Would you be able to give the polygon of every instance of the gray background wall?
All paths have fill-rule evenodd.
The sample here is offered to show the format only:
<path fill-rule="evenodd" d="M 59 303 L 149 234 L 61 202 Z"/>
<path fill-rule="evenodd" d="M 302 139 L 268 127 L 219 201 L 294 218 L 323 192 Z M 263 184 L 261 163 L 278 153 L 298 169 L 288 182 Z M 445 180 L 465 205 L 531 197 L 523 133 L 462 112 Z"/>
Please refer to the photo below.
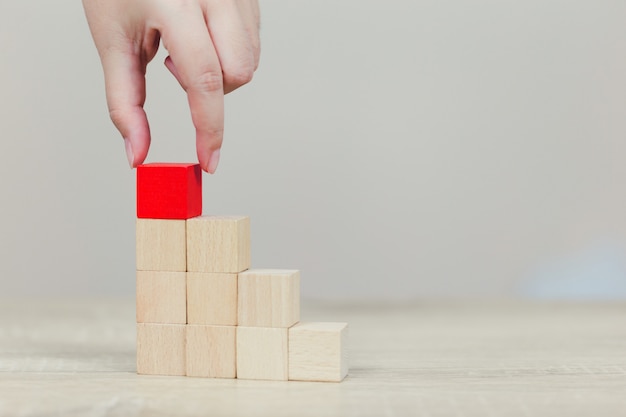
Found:
<path fill-rule="evenodd" d="M 228 96 L 226 135 L 219 173 L 204 177 L 205 213 L 251 215 L 253 267 L 300 268 L 303 272 L 303 296 L 321 298 L 394 298 L 528 296 L 605 298 L 626 296 L 626 12 L 626 3 L 619 1 L 383 1 L 357 0 L 301 2 L 262 1 L 262 63 L 252 84 Z M 100 65 L 79 2 L 34 0 L 26 2 L 0 1 L 0 296 L 132 295 L 134 291 L 134 173 L 127 168 L 122 141 L 107 118 Z M 149 161 L 194 161 L 193 129 L 183 93 L 162 64 L 162 52 L 149 67 L 147 107 L 154 135 Z"/>

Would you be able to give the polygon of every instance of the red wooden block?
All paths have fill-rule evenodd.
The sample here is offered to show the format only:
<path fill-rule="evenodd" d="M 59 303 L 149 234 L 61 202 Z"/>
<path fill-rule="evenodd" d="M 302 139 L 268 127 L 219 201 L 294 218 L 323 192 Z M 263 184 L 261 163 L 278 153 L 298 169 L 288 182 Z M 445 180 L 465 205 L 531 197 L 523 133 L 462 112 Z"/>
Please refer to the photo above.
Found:
<path fill-rule="evenodd" d="M 187 219 L 201 215 L 202 211 L 202 176 L 199 164 L 185 163 L 151 163 L 137 166 L 137 218 L 166 219 Z"/>

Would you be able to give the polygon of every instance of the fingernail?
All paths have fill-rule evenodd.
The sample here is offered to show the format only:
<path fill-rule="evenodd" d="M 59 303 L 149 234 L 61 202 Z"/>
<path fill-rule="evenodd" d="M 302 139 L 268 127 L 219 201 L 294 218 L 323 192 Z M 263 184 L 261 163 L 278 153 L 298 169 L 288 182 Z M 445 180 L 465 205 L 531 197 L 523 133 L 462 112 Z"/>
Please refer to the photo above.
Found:
<path fill-rule="evenodd" d="M 130 140 L 125 138 L 125 140 L 124 138 L 126 152 L 129 165 L 131 169 L 134 168 L 134 155 L 132 147 Z"/>
<path fill-rule="evenodd" d="M 209 159 L 208 167 L 207 168 L 207 172 L 213 174 L 216 170 L 219 163 L 220 155 L 220 150 L 218 149 L 214 151 L 213 152 Z"/>

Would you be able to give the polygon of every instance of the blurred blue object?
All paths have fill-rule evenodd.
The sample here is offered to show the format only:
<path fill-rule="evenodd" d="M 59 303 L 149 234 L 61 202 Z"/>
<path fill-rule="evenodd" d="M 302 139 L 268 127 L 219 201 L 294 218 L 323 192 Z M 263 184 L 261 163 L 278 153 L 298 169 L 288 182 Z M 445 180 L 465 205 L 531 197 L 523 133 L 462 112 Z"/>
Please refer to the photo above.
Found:
<path fill-rule="evenodd" d="M 581 252 L 566 256 L 541 265 L 520 285 L 520 293 L 526 297 L 544 299 L 583 300 L 611 300 L 626 299 L 626 248 L 623 243 L 612 241 L 593 245 Z"/>

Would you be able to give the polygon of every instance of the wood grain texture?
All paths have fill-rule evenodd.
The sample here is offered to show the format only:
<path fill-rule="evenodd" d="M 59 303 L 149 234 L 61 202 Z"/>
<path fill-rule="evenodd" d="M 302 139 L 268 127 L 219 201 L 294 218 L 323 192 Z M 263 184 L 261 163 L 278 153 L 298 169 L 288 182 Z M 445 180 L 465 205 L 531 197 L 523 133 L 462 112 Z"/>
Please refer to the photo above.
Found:
<path fill-rule="evenodd" d="M 209 273 L 187 272 L 187 311 L 188 323 L 193 324 L 200 324 L 233 326 L 237 325 L 237 274 L 223 273 Z"/>
<path fill-rule="evenodd" d="M 185 375 L 186 371 L 185 366 L 185 331 L 186 325 L 176 324 L 159 324 L 137 323 L 137 373 L 149 375 L 167 375 L 174 376 Z"/>
<path fill-rule="evenodd" d="M 187 267 L 189 272 L 208 272 L 237 273 L 250 268 L 250 218 L 245 216 L 202 216 L 187 220 Z"/>
<path fill-rule="evenodd" d="M 348 323 L 324 322 L 308 322 L 306 323 L 298 323 L 289 329 L 289 380 L 339 382 L 343 380 L 348 373 Z"/>
<path fill-rule="evenodd" d="M 236 378 L 236 327 L 232 326 L 188 325 L 186 329 L 186 376 L 213 378 Z"/>
<path fill-rule="evenodd" d="M 328 416 L 473 416 L 554 417 L 622 416 L 626 413 L 626 357 L 626 302 L 518 302 L 512 301 L 382 302 L 314 302 L 303 299 L 301 316 L 321 321 L 344 321 L 349 323 L 350 373 L 341 383 L 265 381 L 136 375 L 136 333 L 134 297 L 120 300 L 89 299 L 85 298 L 19 300 L 6 298 L 0 301 L 0 415 L 15 417 L 181 416 L 309 417 Z"/>
<path fill-rule="evenodd" d="M 237 329 L 237 378 L 242 379 L 269 380 L 288 380 L 288 329 L 282 328 L 244 327 L 240 326 Z"/>
<path fill-rule="evenodd" d="M 238 277 L 238 322 L 240 326 L 277 327 L 290 327 L 300 320 L 300 274 L 298 270 L 258 269 L 241 272 Z"/>
<path fill-rule="evenodd" d="M 150 271 L 173 271 L 186 272 L 186 220 L 137 219 L 136 224 L 136 256 L 137 270 Z"/>
<path fill-rule="evenodd" d="M 187 320 L 186 297 L 186 272 L 150 271 L 137 271 L 136 278 L 136 319 L 138 323 L 156 323 L 185 324 Z"/>

